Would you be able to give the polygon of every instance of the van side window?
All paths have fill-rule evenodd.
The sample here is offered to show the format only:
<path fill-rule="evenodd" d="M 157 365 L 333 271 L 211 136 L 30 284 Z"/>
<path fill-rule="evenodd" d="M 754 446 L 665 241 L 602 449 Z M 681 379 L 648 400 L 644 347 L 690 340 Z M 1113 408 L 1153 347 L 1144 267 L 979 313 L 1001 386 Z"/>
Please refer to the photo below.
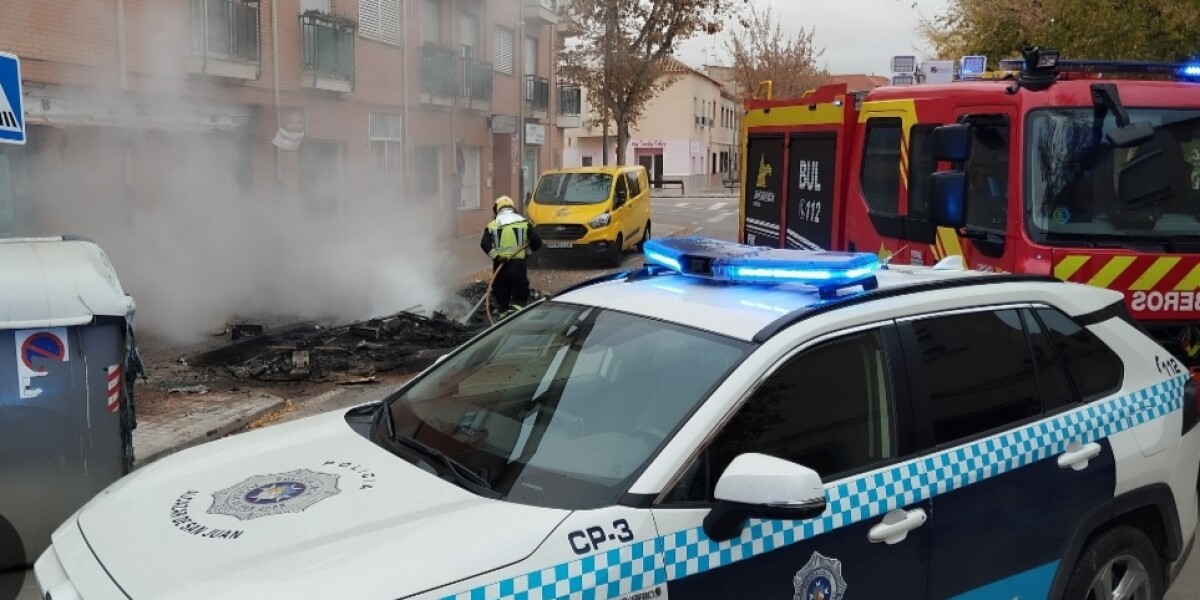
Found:
<path fill-rule="evenodd" d="M 869 118 L 866 125 L 864 150 L 860 180 L 861 188 L 870 212 L 887 215 L 899 215 L 899 174 L 901 150 L 902 120 L 896 117 Z"/>
<path fill-rule="evenodd" d="M 1004 234 L 1007 226 L 1010 131 L 1008 117 L 1001 115 L 973 115 L 966 118 L 966 122 L 972 125 L 972 143 L 970 159 L 967 164 L 968 189 L 966 218 L 968 227 Z"/>
<path fill-rule="evenodd" d="M 631 171 L 626 173 L 626 176 L 628 181 L 629 193 L 631 198 L 635 197 L 641 194 L 642 190 L 640 184 L 639 171 Z"/>

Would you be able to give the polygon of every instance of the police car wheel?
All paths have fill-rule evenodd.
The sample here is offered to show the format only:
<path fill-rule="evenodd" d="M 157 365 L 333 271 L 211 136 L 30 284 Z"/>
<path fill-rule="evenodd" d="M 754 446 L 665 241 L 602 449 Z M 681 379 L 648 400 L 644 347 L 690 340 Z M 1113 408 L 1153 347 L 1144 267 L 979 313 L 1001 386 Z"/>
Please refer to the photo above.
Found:
<path fill-rule="evenodd" d="M 1107 531 L 1088 545 L 1081 554 L 1068 584 L 1064 600 L 1160 600 L 1164 592 L 1164 584 L 1162 564 L 1153 544 L 1141 530 L 1126 525 Z"/>

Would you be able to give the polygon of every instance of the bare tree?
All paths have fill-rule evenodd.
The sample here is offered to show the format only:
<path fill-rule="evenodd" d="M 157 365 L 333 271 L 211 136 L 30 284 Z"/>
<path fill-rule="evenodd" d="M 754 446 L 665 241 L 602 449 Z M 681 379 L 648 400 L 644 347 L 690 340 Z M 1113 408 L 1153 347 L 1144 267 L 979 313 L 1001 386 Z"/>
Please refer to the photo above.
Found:
<path fill-rule="evenodd" d="M 642 115 L 648 102 L 674 81 L 663 76 L 665 62 L 680 42 L 700 33 L 717 33 L 723 18 L 731 13 L 733 5 L 746 0 L 572 0 L 562 8 L 570 30 L 575 36 L 573 43 L 563 51 L 563 76 L 585 88 L 593 103 L 600 105 L 596 111 L 601 121 L 606 122 L 610 119 L 616 130 L 617 162 L 623 164 L 631 129 Z"/>
<path fill-rule="evenodd" d="M 725 43 L 732 60 L 732 75 L 739 88 L 749 94 L 753 94 L 761 82 L 768 80 L 773 82 L 774 95 L 780 97 L 796 97 L 827 82 L 829 75 L 827 71 L 817 66 L 817 60 L 824 54 L 824 49 L 818 49 L 813 42 L 815 28 L 803 29 L 793 37 L 786 37 L 779 21 L 775 19 L 772 9 L 768 6 L 764 12 L 752 7 L 739 32 L 731 34 Z"/>

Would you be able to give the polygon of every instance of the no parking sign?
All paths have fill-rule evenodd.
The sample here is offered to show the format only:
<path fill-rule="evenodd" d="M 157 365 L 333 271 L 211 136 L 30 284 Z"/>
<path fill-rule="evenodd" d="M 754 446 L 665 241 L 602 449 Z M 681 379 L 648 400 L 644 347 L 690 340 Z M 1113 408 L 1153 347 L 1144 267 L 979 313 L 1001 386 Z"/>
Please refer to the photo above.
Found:
<path fill-rule="evenodd" d="M 50 328 L 46 329 L 15 331 L 15 340 L 20 398 L 33 398 L 39 396 L 43 390 L 35 385 L 35 379 L 47 375 L 46 363 L 51 361 L 58 362 L 69 362 L 70 353 L 66 328 Z"/>

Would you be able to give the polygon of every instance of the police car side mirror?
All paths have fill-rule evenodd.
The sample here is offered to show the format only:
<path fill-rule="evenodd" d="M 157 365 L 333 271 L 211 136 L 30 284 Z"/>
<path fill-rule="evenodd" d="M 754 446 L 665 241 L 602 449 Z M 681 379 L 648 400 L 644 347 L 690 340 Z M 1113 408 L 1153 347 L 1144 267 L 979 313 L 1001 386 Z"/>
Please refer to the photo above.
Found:
<path fill-rule="evenodd" d="M 969 160 L 971 147 L 971 125 L 961 124 L 944 125 L 935 128 L 933 132 L 933 152 L 935 160 L 956 163 L 962 163 Z"/>
<path fill-rule="evenodd" d="M 968 187 L 967 173 L 959 171 L 935 172 L 930 179 L 930 203 L 931 219 L 935 226 L 958 229 L 964 226 L 966 222 L 965 216 Z"/>
<path fill-rule="evenodd" d="M 790 520 L 809 519 L 820 515 L 827 509 L 824 485 L 818 473 L 809 468 L 781 459 L 761 454 L 750 453 L 740 455 L 733 460 L 718 480 L 715 492 L 716 504 L 703 521 L 706 536 L 715 541 L 722 541 L 734 538 L 741 534 L 746 520 L 750 518 Z"/>

